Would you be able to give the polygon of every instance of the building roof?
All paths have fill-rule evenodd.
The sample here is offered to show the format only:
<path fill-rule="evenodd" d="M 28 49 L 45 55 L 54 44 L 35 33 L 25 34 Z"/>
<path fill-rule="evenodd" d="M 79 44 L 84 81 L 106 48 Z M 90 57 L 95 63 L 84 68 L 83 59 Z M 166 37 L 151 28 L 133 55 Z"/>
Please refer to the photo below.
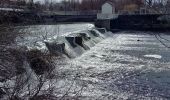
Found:
<path fill-rule="evenodd" d="M 108 0 L 104 2 L 104 4 L 107 3 L 112 4 L 110 5 L 115 6 L 115 2 L 110 0 Z"/>

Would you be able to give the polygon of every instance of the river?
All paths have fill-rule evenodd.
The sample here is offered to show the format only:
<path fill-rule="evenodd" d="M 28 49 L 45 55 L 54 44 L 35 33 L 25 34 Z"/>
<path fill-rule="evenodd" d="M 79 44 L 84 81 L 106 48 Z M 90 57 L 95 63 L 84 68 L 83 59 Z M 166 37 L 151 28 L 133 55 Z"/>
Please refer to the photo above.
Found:
<path fill-rule="evenodd" d="M 56 88 L 64 87 L 63 91 L 69 89 L 69 91 L 75 90 L 80 92 L 78 93 L 71 93 L 71 95 L 76 96 L 82 95 L 81 99 L 92 99 L 109 100 L 113 99 L 118 100 L 170 100 L 170 39 L 170 35 L 167 36 L 168 32 L 153 32 L 131 31 L 121 31 L 115 33 L 111 36 L 107 38 L 100 42 L 78 57 L 71 59 L 65 59 L 61 61 L 56 61 L 56 66 L 60 73 L 65 73 L 64 78 L 59 78 L 55 84 Z M 71 31 L 75 31 L 89 28 L 89 25 L 82 26 L 78 25 L 73 25 L 66 29 L 60 27 L 60 32 L 53 35 L 53 36 L 60 33 L 67 33 Z M 48 32 L 52 31 L 51 33 L 56 30 L 56 26 L 50 26 L 50 30 L 41 26 L 38 26 L 38 28 L 39 34 Z M 24 34 L 24 40 L 30 36 L 32 37 L 33 35 L 28 36 Z M 20 42 L 16 42 L 22 45 L 26 43 Z M 31 28 L 31 33 L 36 31 Z M 42 29 L 48 30 L 50 31 L 39 30 L 39 28 Z M 57 93 L 60 91 L 56 90 L 54 91 Z M 32 40 L 28 39 L 27 40 L 32 42 Z M 30 30 L 30 27 L 27 29 Z"/>
<path fill-rule="evenodd" d="M 78 58 L 73 59 L 64 67 L 72 72 L 74 71 L 82 76 L 78 80 L 82 82 L 87 85 L 84 90 L 83 95 L 86 96 L 90 96 L 99 99 L 103 100 L 107 100 L 110 98 L 118 100 L 169 100 L 170 98 L 170 51 L 168 47 L 170 44 L 169 39 L 170 41 L 170 36 L 160 32 L 159 37 L 152 32 L 126 31 L 121 32 L 117 33 L 112 37 L 110 37 L 101 42 Z M 161 44 L 162 41 L 165 45 Z"/>

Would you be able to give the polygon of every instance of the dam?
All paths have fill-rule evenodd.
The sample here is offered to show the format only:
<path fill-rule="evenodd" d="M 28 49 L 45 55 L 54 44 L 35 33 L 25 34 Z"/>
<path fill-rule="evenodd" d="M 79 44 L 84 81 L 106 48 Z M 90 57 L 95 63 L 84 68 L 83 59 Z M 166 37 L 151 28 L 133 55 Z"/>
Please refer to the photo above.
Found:
<path fill-rule="evenodd" d="M 169 39 L 170 37 L 168 32 L 131 31 L 110 32 L 104 28 L 98 28 L 90 23 L 76 23 L 74 24 L 44 25 L 22 26 L 2 28 L 6 30 L 1 30 L 1 33 L 10 34 L 18 32 L 19 34 L 15 38 L 10 41 L 4 41 L 1 38 L 1 48 L 6 43 L 11 44 L 0 50 L 5 53 L 4 54 L 0 61 L 3 62 L 1 66 L 9 66 L 7 67 L 2 67 L 0 79 L 0 92 L 4 94 L 0 96 L 4 100 L 6 91 L 13 92 L 13 90 L 3 89 L 5 88 L 18 86 L 16 83 L 20 85 L 19 90 L 15 93 L 20 92 L 18 98 L 27 99 L 29 94 L 32 98 L 37 92 L 36 90 L 42 82 L 41 89 L 36 97 L 40 97 L 46 94 L 48 98 L 53 99 L 71 98 L 74 99 L 107 99 L 120 99 L 124 100 L 131 99 L 157 99 L 155 100 L 163 99 L 168 100 L 170 91 L 169 86 L 169 76 L 170 78 L 169 69 L 170 58 L 169 45 L 170 47 Z M 50 90 L 53 96 L 48 94 Z M 15 80 L 18 78 L 23 80 Z M 27 84 L 24 83 L 28 80 Z M 8 39 L 11 36 L 7 36 Z M 34 90 L 34 92 L 28 92 Z"/>
<path fill-rule="evenodd" d="M 44 3 L 39 0 L 0 0 L 0 100 L 170 100 L 170 17 L 170 4 L 169 0 L 58 0 L 58 3 L 53 0 L 44 0 Z"/>

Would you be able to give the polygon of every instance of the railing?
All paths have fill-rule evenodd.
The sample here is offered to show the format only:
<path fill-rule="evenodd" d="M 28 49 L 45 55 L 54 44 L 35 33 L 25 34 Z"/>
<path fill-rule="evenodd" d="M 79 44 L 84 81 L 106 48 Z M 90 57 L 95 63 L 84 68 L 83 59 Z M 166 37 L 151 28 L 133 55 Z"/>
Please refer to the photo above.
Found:
<path fill-rule="evenodd" d="M 95 15 L 99 12 L 97 11 L 44 11 L 43 13 L 50 15 Z"/>
<path fill-rule="evenodd" d="M 21 12 L 25 10 L 21 9 L 11 8 L 0 8 L 0 11 L 10 11 L 10 12 L 12 11 L 17 12 Z"/>

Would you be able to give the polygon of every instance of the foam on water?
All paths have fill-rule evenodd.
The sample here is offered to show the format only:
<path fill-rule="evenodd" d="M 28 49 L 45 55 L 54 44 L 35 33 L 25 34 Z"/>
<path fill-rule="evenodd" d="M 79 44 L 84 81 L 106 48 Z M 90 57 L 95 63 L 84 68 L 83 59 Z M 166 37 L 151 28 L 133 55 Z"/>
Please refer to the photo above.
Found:
<path fill-rule="evenodd" d="M 140 99 L 145 100 L 168 100 L 170 91 L 169 84 L 169 72 L 170 72 L 168 63 L 161 61 L 165 58 L 163 54 L 166 48 L 159 48 L 160 44 L 158 43 L 157 49 L 153 49 L 149 51 L 148 50 L 149 47 L 152 47 L 152 42 L 155 43 L 156 39 L 150 43 L 148 43 L 150 46 L 143 45 L 143 49 L 139 48 L 132 48 L 131 46 L 127 46 L 131 49 L 128 50 L 124 47 L 129 44 L 125 41 L 129 41 L 128 37 L 133 35 L 125 34 L 121 34 L 117 36 L 119 37 L 105 39 L 94 47 L 92 47 L 90 51 L 88 51 L 81 56 L 76 58 L 71 62 L 73 67 L 67 66 L 70 70 L 77 69 L 80 65 L 82 69 L 80 73 L 83 73 L 83 69 L 85 74 L 85 75 L 81 77 L 82 81 L 91 82 L 88 88 L 90 89 L 94 89 L 93 92 L 89 91 L 83 91 L 84 96 L 92 96 L 97 97 L 101 95 L 104 96 L 111 95 L 114 97 L 111 99 L 122 100 L 136 100 Z M 154 37 L 149 35 L 142 35 L 139 37 L 144 37 L 143 39 L 144 41 L 149 37 L 154 40 Z M 136 41 L 137 42 L 132 42 L 138 46 L 141 43 Z M 138 35 L 134 35 L 135 38 L 129 38 L 135 40 Z M 95 83 L 94 87 L 90 85 L 91 83 Z"/>
<path fill-rule="evenodd" d="M 163 57 L 161 55 L 153 54 L 147 54 L 149 55 L 144 55 L 144 57 L 150 58 L 154 58 L 161 59 Z"/>
<path fill-rule="evenodd" d="M 55 85 L 57 93 L 62 92 L 57 89 L 63 89 L 63 93 L 69 89 L 71 85 L 71 90 L 77 89 L 83 86 L 82 95 L 88 97 L 93 97 L 96 99 L 104 100 L 111 95 L 111 99 L 124 100 L 136 100 L 140 99 L 149 100 L 163 100 L 169 97 L 170 90 L 169 79 L 170 75 L 169 64 L 170 61 L 168 59 L 168 63 L 161 61 L 166 55 L 170 54 L 170 53 L 163 54 L 167 49 L 158 47 L 162 44 L 157 44 L 159 46 L 152 47 L 154 42 L 155 44 L 156 40 L 153 36 L 147 35 L 134 35 L 124 34 L 114 35 L 114 37 L 110 37 L 106 39 L 106 36 L 98 33 L 102 36 L 96 37 L 88 31 L 82 31 L 88 36 L 93 38 L 89 39 L 84 39 L 83 41 L 86 46 L 90 48 L 90 50 L 86 50 L 81 46 L 72 41 L 71 42 L 67 41 L 64 37 L 60 38 L 56 37 L 48 39 L 46 42 L 53 43 L 60 43 L 65 42 L 65 49 L 69 55 L 70 55 L 76 58 L 72 59 L 67 58 L 67 62 L 64 58 L 64 62 L 60 62 L 57 58 L 56 62 L 56 71 L 57 69 L 59 77 L 61 72 L 64 72 L 64 76 L 60 79 L 57 77 L 58 79 L 53 81 L 54 85 Z M 150 38 L 154 41 L 145 42 L 148 46 L 142 44 L 142 47 L 140 41 L 136 41 L 140 36 L 143 41 L 149 40 L 147 39 Z M 69 33 L 69 37 L 71 35 L 76 36 L 73 34 L 77 34 L 81 31 L 77 32 Z M 29 64 L 27 68 L 28 75 L 33 71 L 29 69 Z M 44 87 L 44 89 L 48 89 L 48 82 Z M 73 47 L 71 44 L 72 42 L 77 47 Z M 38 42 L 39 45 L 43 47 L 44 45 Z M 131 45 L 128 44 L 135 44 L 135 48 Z M 33 79 L 36 78 L 35 75 L 32 75 Z M 29 83 L 34 83 L 33 80 Z M 76 76 L 76 79 L 72 77 Z M 42 49 L 41 47 L 37 49 Z M 70 84 L 74 83 L 73 85 Z"/>

